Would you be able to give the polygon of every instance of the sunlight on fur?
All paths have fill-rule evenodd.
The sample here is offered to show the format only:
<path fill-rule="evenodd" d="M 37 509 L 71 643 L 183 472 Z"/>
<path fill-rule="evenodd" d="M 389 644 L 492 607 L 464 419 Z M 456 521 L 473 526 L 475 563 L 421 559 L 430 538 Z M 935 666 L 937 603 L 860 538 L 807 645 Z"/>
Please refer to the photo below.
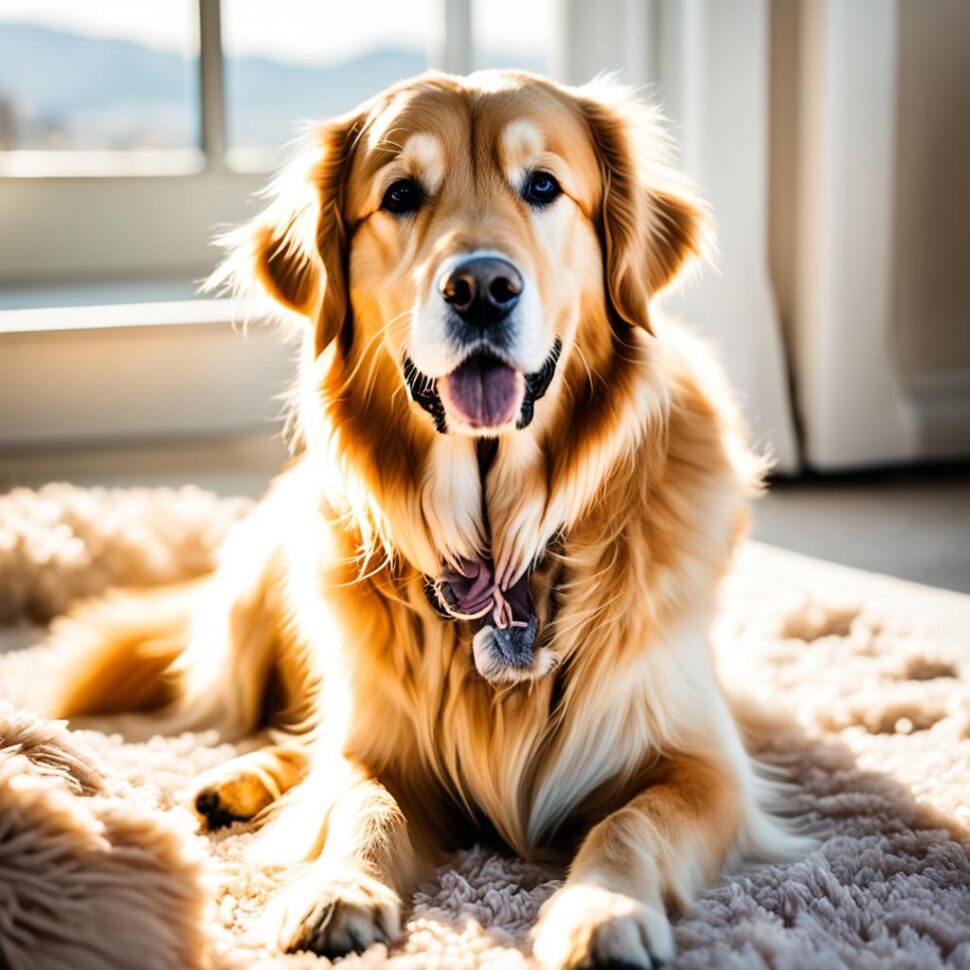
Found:
<path fill-rule="evenodd" d="M 432 73 L 401 84 L 319 129 L 306 151 L 271 185 L 262 215 L 222 239 L 228 254 L 212 285 L 271 297 L 287 321 L 302 320 L 302 349 L 291 423 L 296 459 L 225 543 L 215 573 L 177 590 L 116 595 L 77 610 L 57 635 L 77 643 L 76 664 L 50 714 L 72 718 L 109 713 L 132 735 L 214 728 L 231 740 L 268 725 L 276 743 L 200 778 L 196 808 L 211 827 L 256 815 L 265 823 L 253 858 L 268 865 L 311 859 L 303 876 L 276 899 L 263 920 L 274 946 L 335 956 L 398 938 L 402 905 L 428 864 L 475 840 L 499 841 L 524 857 L 568 861 L 567 883 L 546 905 L 534 933 L 535 954 L 544 967 L 650 966 L 673 955 L 669 920 L 727 865 L 798 857 L 811 842 L 776 815 L 785 793 L 748 758 L 713 672 L 708 637 L 719 581 L 747 524 L 746 502 L 758 491 L 764 463 L 751 453 L 734 399 L 708 349 L 682 326 L 656 317 L 651 300 L 710 249 L 712 223 L 692 189 L 676 174 L 658 113 L 607 82 L 572 89 L 516 72 L 486 72 L 463 79 Z"/>

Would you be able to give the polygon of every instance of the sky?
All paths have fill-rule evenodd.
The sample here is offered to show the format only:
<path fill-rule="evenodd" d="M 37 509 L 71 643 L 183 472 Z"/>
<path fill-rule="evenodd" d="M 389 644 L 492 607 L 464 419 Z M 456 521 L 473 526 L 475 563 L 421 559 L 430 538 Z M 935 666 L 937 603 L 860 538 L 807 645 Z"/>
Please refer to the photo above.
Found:
<path fill-rule="evenodd" d="M 443 0 L 223 0 L 223 32 L 225 49 L 231 54 L 257 55 L 285 61 L 307 63 L 336 61 L 371 47 L 389 45 L 425 49 L 437 38 Z M 191 53 L 197 50 L 196 0 L 0 0 L 0 20 L 37 23 L 88 34 L 134 40 L 155 48 Z M 473 0 L 475 28 L 481 45 L 513 54 L 539 52 L 549 44 L 554 32 L 553 10 L 557 0 Z"/>

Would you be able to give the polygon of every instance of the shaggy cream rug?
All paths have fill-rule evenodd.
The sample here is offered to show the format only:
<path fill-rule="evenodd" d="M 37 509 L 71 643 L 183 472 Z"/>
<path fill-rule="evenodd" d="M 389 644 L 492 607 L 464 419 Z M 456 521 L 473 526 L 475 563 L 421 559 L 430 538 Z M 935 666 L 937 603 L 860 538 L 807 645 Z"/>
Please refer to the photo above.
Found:
<path fill-rule="evenodd" d="M 723 678 L 751 723 L 751 748 L 767 763 L 787 771 L 797 784 L 799 808 L 829 832 L 818 849 L 802 862 L 736 874 L 700 896 L 694 911 L 677 922 L 678 968 L 970 968 L 970 599 L 818 562 L 751 543 L 744 548 L 726 585 L 717 647 Z M 115 584 L 151 584 L 203 572 L 223 534 L 249 507 L 244 500 L 221 500 L 198 489 L 103 491 L 53 485 L 0 496 L 0 764 L 0 966 L 20 970 L 103 968 L 211 970 L 323 968 L 325 959 L 269 954 L 260 943 L 259 912 L 273 889 L 295 872 L 252 870 L 242 857 L 251 834 L 243 824 L 211 836 L 200 835 L 184 803 L 196 774 L 236 752 L 207 734 L 157 739 L 142 745 L 41 721 L 28 710 L 57 674 L 59 657 L 42 644 L 43 626 L 76 598 Z M 346 967 L 516 968 L 528 966 L 526 932 L 560 875 L 476 847 L 458 856 L 412 897 L 404 941 L 390 952 L 379 947 L 341 964 Z"/>

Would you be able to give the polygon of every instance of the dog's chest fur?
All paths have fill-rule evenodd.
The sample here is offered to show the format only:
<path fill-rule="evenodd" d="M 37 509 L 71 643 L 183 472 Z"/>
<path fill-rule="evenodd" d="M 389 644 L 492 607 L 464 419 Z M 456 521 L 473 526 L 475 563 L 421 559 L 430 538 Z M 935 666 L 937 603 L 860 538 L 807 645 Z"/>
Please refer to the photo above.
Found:
<path fill-rule="evenodd" d="M 596 656 L 617 657 L 607 642 L 597 651 L 594 630 L 577 624 L 575 610 L 561 611 L 574 633 L 558 635 L 559 647 L 568 653 L 571 639 L 584 639 L 589 652 L 582 664 L 569 663 L 536 681 L 499 689 L 481 679 L 473 664 L 470 626 L 404 605 L 390 596 L 382 605 L 396 632 L 352 668 L 354 711 L 351 723 L 362 727 L 348 737 L 349 752 L 405 796 L 401 800 L 419 804 L 425 817 L 457 809 L 470 821 L 494 830 L 517 852 L 528 857 L 549 844 L 557 828 L 572 821 L 594 794 L 599 799 L 612 785 L 618 798 L 623 784 L 640 769 L 650 750 L 638 741 L 649 733 L 644 725 L 636 726 L 636 697 L 643 694 L 636 675 L 616 663 L 595 663 Z M 559 584 L 567 579 L 558 556 L 552 555 L 538 569 L 532 582 L 537 607 L 548 637 L 555 625 Z M 622 636 L 627 630 L 604 626 L 601 636 Z M 604 695 L 614 698 L 608 707 L 594 701 Z M 383 653 L 384 663 L 372 663 L 370 657 Z M 574 678 L 583 678 L 583 690 L 577 690 Z"/>
<path fill-rule="evenodd" d="M 422 558 L 399 557 L 400 572 L 354 583 L 354 575 L 314 579 L 316 590 L 336 611 L 341 634 L 332 655 L 345 675 L 334 679 L 345 717 L 346 752 L 376 775 L 405 790 L 426 816 L 447 810 L 439 797 L 488 822 L 518 853 L 529 855 L 549 841 L 559 828 L 613 810 L 673 740 L 687 713 L 709 706 L 714 689 L 705 637 L 716 583 L 729 554 L 743 502 L 744 486 L 726 456 L 723 432 L 705 400 L 685 393 L 672 404 L 664 434 L 616 434 L 600 447 L 586 449 L 572 472 L 529 474 L 525 470 L 536 456 L 525 450 L 500 451 L 487 486 L 493 550 L 507 535 L 529 536 L 525 547 L 546 549 L 552 535 L 561 535 L 564 545 L 532 579 L 542 643 L 562 659 L 559 667 L 542 677 L 502 688 L 483 681 L 474 667 L 470 624 L 448 622 L 432 610 L 424 595 Z M 464 509 L 471 524 L 482 497 L 472 448 L 464 456 L 452 452 L 432 481 L 454 483 L 460 470 L 468 470 L 468 491 L 454 487 L 414 506 L 440 515 L 426 524 L 434 536 L 450 535 L 441 514 Z M 643 427 L 650 396 L 644 391 L 623 418 L 629 427 Z M 352 559 L 357 547 L 350 534 L 331 543 L 339 562 Z M 522 526 L 549 517 L 559 528 Z M 621 445 L 628 449 L 626 462 L 616 458 Z"/>

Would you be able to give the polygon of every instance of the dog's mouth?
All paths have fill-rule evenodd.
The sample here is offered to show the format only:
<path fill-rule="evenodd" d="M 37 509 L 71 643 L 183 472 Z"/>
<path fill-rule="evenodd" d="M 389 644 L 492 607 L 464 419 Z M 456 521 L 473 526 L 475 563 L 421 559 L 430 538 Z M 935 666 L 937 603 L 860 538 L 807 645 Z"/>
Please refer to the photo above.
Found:
<path fill-rule="evenodd" d="M 534 415 L 535 402 L 545 394 L 554 376 L 562 348 L 561 342 L 558 338 L 540 370 L 527 374 L 486 349 L 475 350 L 447 375 L 434 379 L 422 374 L 408 356 L 404 360 L 402 370 L 411 399 L 431 415 L 439 432 L 446 433 L 449 429 L 449 417 L 456 423 L 479 433 L 497 432 L 511 426 L 521 429 L 530 423 Z"/>
<path fill-rule="evenodd" d="M 478 351 L 469 356 L 449 374 L 436 382 L 448 412 L 475 430 L 496 429 L 508 424 L 518 417 L 525 391 L 524 373 L 485 351 Z"/>

